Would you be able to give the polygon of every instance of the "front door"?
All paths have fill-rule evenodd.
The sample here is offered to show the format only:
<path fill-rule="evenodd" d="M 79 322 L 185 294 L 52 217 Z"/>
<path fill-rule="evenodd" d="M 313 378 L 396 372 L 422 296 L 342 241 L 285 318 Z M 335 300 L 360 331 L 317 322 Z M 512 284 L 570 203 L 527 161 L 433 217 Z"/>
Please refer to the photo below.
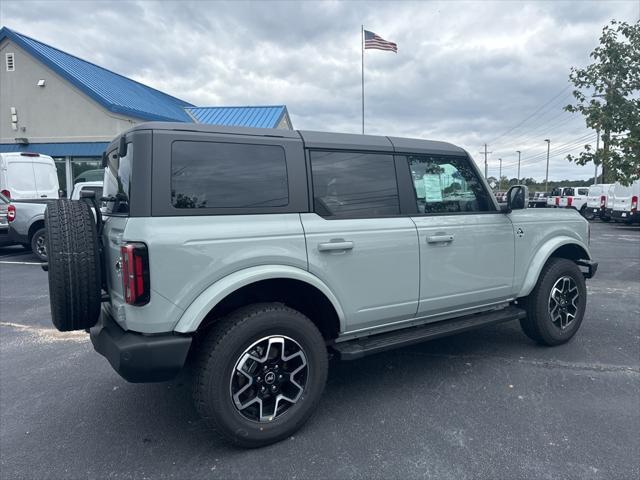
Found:
<path fill-rule="evenodd" d="M 416 194 L 417 214 L 411 216 L 418 229 L 420 256 L 420 295 L 418 315 L 424 317 L 472 309 L 505 300 L 512 295 L 514 268 L 514 232 L 512 223 L 506 215 L 497 211 L 469 158 L 463 157 L 424 155 L 406 155 Z"/>
<path fill-rule="evenodd" d="M 311 151 L 310 156 L 313 181 L 314 213 L 301 214 L 307 244 L 307 251 L 310 271 L 330 286 L 343 308 L 346 319 L 346 330 L 350 332 L 414 317 L 418 306 L 419 280 L 419 253 L 416 229 L 411 217 L 401 217 L 393 156 L 389 154 Z"/>

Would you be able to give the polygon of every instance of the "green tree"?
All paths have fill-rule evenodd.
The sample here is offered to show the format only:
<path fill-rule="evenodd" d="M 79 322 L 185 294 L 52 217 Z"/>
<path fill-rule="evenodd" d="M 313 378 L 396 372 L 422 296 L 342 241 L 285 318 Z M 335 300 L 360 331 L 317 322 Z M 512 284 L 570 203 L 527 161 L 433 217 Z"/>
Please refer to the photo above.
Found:
<path fill-rule="evenodd" d="M 573 92 L 576 101 L 564 108 L 568 111 L 581 113 L 585 118 L 587 127 L 601 131 L 602 146 L 597 151 L 587 145 L 578 156 L 569 155 L 567 159 L 581 165 L 593 162 L 597 165 L 602 165 L 602 181 L 618 181 L 627 185 L 640 177 L 640 21 L 633 24 L 613 20 L 610 25 L 604 26 L 600 40 L 600 45 L 591 52 L 592 63 L 583 69 L 572 67 L 569 77 L 575 88 Z"/>

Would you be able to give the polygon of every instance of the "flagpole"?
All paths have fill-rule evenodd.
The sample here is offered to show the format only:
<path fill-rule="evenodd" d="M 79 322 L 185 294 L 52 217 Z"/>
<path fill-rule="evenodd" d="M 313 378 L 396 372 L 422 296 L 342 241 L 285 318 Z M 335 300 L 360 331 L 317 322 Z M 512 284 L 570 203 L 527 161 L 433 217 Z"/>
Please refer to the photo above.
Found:
<path fill-rule="evenodd" d="M 364 122 L 364 27 L 365 26 L 361 25 L 361 43 L 362 69 L 361 73 L 362 95 L 362 135 L 365 131 Z"/>

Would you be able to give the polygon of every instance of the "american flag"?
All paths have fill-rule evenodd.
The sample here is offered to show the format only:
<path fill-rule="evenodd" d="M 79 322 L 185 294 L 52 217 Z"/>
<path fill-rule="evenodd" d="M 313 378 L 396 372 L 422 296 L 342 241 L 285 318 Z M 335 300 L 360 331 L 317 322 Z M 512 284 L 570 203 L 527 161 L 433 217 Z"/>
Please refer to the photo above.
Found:
<path fill-rule="evenodd" d="M 364 46 L 365 49 L 375 49 L 391 51 L 397 53 L 397 44 L 386 40 L 374 33 L 370 31 L 364 30 L 365 45 Z"/>

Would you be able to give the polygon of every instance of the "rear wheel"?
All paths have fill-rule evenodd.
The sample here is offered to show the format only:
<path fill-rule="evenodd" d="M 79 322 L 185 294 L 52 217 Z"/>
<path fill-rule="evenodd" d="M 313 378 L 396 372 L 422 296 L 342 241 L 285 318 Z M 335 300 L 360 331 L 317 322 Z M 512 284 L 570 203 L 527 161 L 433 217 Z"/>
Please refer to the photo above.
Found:
<path fill-rule="evenodd" d="M 578 330 L 582 322 L 586 306 L 586 287 L 583 275 L 579 268 L 573 261 L 561 258 L 552 258 L 547 263 L 541 273 L 536 286 L 529 296 L 522 300 L 527 313 L 526 317 L 520 321 L 521 326 L 526 335 L 538 343 L 550 346 L 561 344 L 569 341 Z"/>
<path fill-rule="evenodd" d="M 33 253 L 37 256 L 39 260 L 43 261 L 47 261 L 48 258 L 47 255 L 46 232 L 44 228 L 40 228 L 35 232 L 31 238 L 30 247 Z"/>
<path fill-rule="evenodd" d="M 93 213 L 87 202 L 62 199 L 48 204 L 45 214 L 46 246 L 48 255 L 48 270 L 49 292 L 53 324 L 61 331 L 86 329 L 95 325 L 100 314 L 101 298 L 101 270 L 100 253 Z"/>
<path fill-rule="evenodd" d="M 259 447 L 287 438 L 303 425 L 316 408 L 326 382 L 328 366 L 327 351 L 323 338 L 314 324 L 302 314 L 280 303 L 251 305 L 237 310 L 212 328 L 198 347 L 194 379 L 194 398 L 196 407 L 204 421 L 212 428 L 235 444 L 245 447 Z"/>

